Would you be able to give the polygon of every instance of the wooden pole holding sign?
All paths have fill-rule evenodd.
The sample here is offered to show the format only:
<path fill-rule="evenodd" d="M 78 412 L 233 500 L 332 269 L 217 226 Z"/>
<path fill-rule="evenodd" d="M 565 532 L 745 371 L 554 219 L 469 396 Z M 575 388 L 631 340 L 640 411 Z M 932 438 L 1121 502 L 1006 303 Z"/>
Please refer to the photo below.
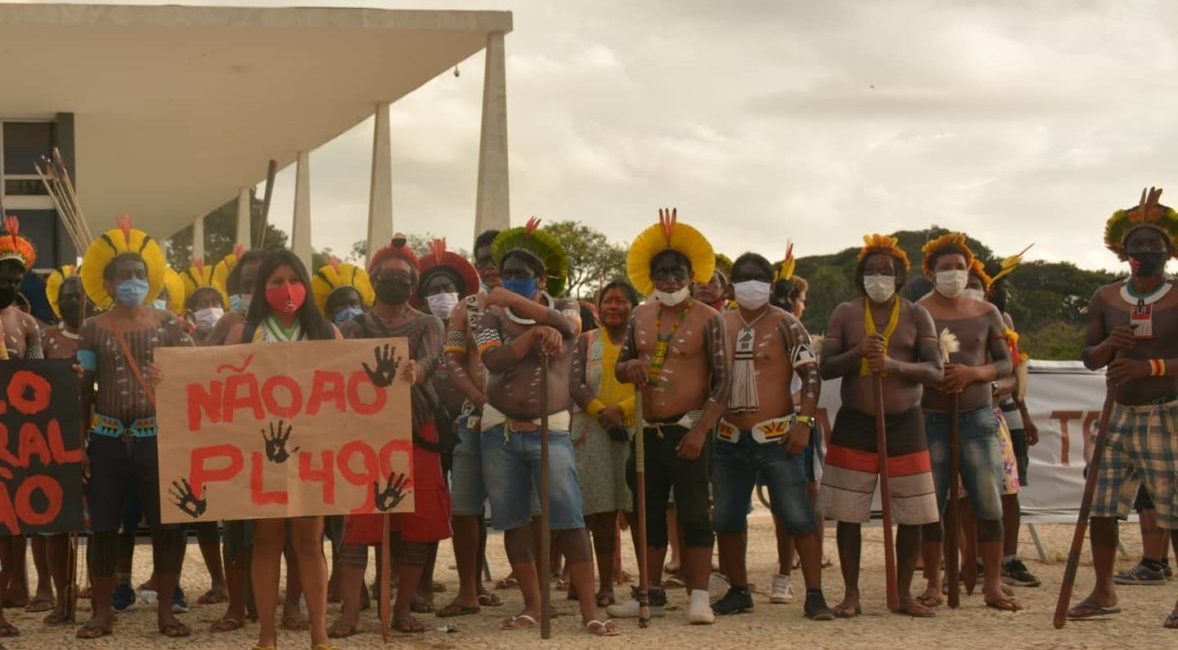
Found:
<path fill-rule="evenodd" d="M 889 610 L 895 612 L 900 608 L 895 557 L 895 548 L 892 529 L 892 514 L 890 500 L 890 493 L 886 426 L 882 378 L 878 373 L 873 378 L 875 402 L 876 442 L 879 459 L 879 478 L 883 524 L 885 561 L 886 603 Z"/>
<path fill-rule="evenodd" d="M 550 472 L 549 459 L 548 372 L 548 357 L 541 353 L 540 380 L 540 404 L 541 408 L 540 427 L 540 442 L 541 446 L 540 459 L 541 468 L 540 493 L 541 512 L 540 521 L 540 576 L 541 598 L 540 629 L 541 639 L 551 639 L 551 578 L 550 574 L 551 548 Z"/>

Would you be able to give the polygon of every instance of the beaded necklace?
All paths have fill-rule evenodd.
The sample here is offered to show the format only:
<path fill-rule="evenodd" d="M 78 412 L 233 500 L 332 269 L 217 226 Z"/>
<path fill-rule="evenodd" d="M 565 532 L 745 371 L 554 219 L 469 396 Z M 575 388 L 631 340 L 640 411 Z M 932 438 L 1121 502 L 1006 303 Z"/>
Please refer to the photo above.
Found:
<path fill-rule="evenodd" d="M 689 299 L 687 304 L 667 334 L 662 334 L 662 320 L 664 308 L 662 304 L 658 304 L 656 319 L 656 330 L 658 334 L 655 349 L 648 370 L 648 384 L 657 385 L 661 382 L 662 370 L 669 350 L 669 346 L 671 341 L 693 305 L 693 300 Z"/>

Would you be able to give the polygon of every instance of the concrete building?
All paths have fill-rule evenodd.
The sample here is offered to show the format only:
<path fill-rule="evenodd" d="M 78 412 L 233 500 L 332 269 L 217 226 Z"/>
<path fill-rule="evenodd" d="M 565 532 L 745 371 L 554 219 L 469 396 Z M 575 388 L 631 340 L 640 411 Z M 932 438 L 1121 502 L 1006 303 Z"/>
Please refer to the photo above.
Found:
<path fill-rule="evenodd" d="M 22 217 L 22 227 L 42 252 L 38 267 L 48 268 L 73 261 L 76 252 L 32 166 L 56 145 L 69 163 L 89 228 L 96 233 L 111 228 L 114 216 L 130 212 L 137 225 L 161 240 L 191 224 L 201 234 L 201 216 L 238 196 L 238 242 L 251 241 L 247 191 L 263 180 L 268 160 L 297 165 L 292 247 L 308 264 L 312 255 L 309 152 L 375 115 L 368 231 L 369 246 L 378 247 L 392 236 L 394 220 L 388 106 L 479 51 L 487 49 L 473 232 L 508 226 L 509 203 L 504 36 L 513 29 L 511 12 L 348 9 L 17 4 L 0 6 L 0 200 L 7 211 Z M 193 253 L 202 254 L 199 236 Z"/>

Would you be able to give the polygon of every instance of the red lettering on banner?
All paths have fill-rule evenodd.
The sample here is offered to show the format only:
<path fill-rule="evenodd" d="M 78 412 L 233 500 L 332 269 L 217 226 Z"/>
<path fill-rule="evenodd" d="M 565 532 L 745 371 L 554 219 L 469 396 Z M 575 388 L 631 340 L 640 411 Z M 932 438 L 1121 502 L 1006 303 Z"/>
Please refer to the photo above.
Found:
<path fill-rule="evenodd" d="M 49 446 L 55 462 L 62 465 L 82 462 L 82 448 L 70 450 L 66 449 L 59 421 L 55 418 L 49 421 L 47 425 L 47 430 L 49 442 Z"/>
<path fill-rule="evenodd" d="M 369 416 L 379 413 L 384 407 L 387 402 L 387 389 L 376 386 L 364 371 L 356 371 L 350 377 L 348 383 L 348 401 L 352 411 L 360 415 Z M 373 392 L 373 399 L 367 402 L 361 400 L 360 388 L 365 385 L 370 386 Z"/>
<path fill-rule="evenodd" d="M 302 407 L 303 398 L 301 389 L 295 379 L 285 375 L 276 375 L 267 379 L 262 388 L 262 398 L 266 409 L 271 415 L 279 418 L 288 419 L 294 418 L 299 412 Z M 285 389 L 289 395 L 289 402 L 285 407 L 279 404 L 275 391 L 280 388 Z"/>
<path fill-rule="evenodd" d="M 1059 420 L 1061 436 L 1060 457 L 1060 464 L 1067 467 L 1070 463 L 1069 457 L 1070 445 L 1070 435 L 1068 423 L 1072 420 L 1079 420 L 1085 414 L 1081 411 L 1052 411 L 1048 418 Z"/>
<path fill-rule="evenodd" d="M 319 468 L 312 467 L 313 454 L 309 452 L 300 452 L 299 457 L 299 478 L 303 481 L 322 482 L 322 502 L 329 505 L 335 503 L 335 478 L 334 457 L 331 450 L 319 452 L 322 462 Z"/>
<path fill-rule="evenodd" d="M 233 423 L 236 411 L 243 409 L 252 411 L 255 420 L 262 420 L 265 416 L 261 401 L 256 377 L 252 374 L 232 375 L 226 380 L 224 398 L 222 409 L 224 422 Z M 239 394 L 242 388 L 246 389 L 244 395 Z"/>
<path fill-rule="evenodd" d="M 26 370 L 21 370 L 13 373 L 7 389 L 8 402 L 19 412 L 27 416 L 34 415 L 44 410 L 49 406 L 51 397 L 51 386 L 45 378 L 33 372 Z M 31 390 L 31 397 L 25 396 Z"/>
<path fill-rule="evenodd" d="M 268 492 L 264 491 L 263 482 L 264 475 L 263 468 L 263 454 L 254 451 L 251 455 L 250 493 L 253 504 L 260 506 L 273 504 L 284 506 L 288 504 L 288 495 L 286 491 L 274 491 Z"/>
<path fill-rule="evenodd" d="M 390 440 L 381 449 L 379 453 L 381 472 L 381 476 L 386 477 L 393 473 L 392 458 L 395 454 L 403 454 L 406 458 L 407 467 L 409 468 L 408 475 L 413 477 L 413 471 L 412 442 L 409 440 Z"/>
<path fill-rule="evenodd" d="M 200 384 L 193 383 L 186 386 L 186 399 L 189 431 L 197 431 L 202 429 L 202 417 L 207 417 L 213 424 L 221 422 L 222 381 L 216 380 L 210 383 L 208 391 Z"/>
<path fill-rule="evenodd" d="M 343 445 L 338 452 L 337 462 L 341 476 L 349 483 L 355 486 L 364 488 L 365 499 L 362 504 L 351 510 L 351 514 L 371 513 L 375 507 L 375 496 L 371 487 L 381 479 L 376 452 L 368 445 L 360 441 L 352 441 Z M 350 465 L 352 458 L 357 455 L 361 457 L 363 464 L 363 472 L 355 472 Z"/>
<path fill-rule="evenodd" d="M 0 524 L 8 528 L 9 534 L 17 536 L 20 532 L 20 527 L 16 512 L 14 511 L 6 483 L 0 483 Z"/>
<path fill-rule="evenodd" d="M 37 455 L 42 466 L 50 465 L 52 458 L 48 445 L 37 425 L 31 422 L 26 422 L 21 425 L 18 444 L 18 459 L 20 467 L 27 468 L 31 466 L 32 455 Z"/>
<path fill-rule="evenodd" d="M 203 496 L 205 484 L 212 482 L 227 481 L 232 479 L 240 473 L 245 465 L 241 450 L 233 445 L 225 444 L 205 447 L 194 449 L 191 453 L 189 479 L 194 494 L 199 497 Z M 215 468 L 209 468 L 210 461 L 220 458 L 229 460 L 227 467 Z"/>
<path fill-rule="evenodd" d="M 15 505 L 16 513 L 19 519 L 30 526 L 44 526 L 53 522 L 61 512 L 64 491 L 60 484 L 52 477 L 45 475 L 34 475 L 26 478 L 17 489 Z M 31 498 L 34 490 L 40 490 L 46 498 L 47 506 L 43 512 L 36 512 L 33 507 Z"/>
<path fill-rule="evenodd" d="M 307 415 L 317 415 L 323 403 L 328 402 L 334 402 L 337 409 L 340 413 L 346 413 L 345 383 L 343 373 L 332 371 L 318 371 L 314 372 L 312 390 L 307 409 Z"/>
<path fill-rule="evenodd" d="M 20 466 L 15 456 L 8 450 L 9 432 L 6 424 L 0 423 L 0 462 L 16 467 Z"/>

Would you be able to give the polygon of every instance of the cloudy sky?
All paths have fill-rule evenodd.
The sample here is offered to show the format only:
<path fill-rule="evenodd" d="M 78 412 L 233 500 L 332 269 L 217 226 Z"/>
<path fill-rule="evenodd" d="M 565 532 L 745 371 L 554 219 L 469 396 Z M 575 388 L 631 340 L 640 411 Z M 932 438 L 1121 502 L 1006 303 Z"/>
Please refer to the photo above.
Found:
<path fill-rule="evenodd" d="M 1070 260 L 1087 267 L 1115 267 L 1116 261 L 1100 246 L 1103 222 L 1113 210 L 1135 202 L 1144 184 L 1178 188 L 1178 169 L 1170 156 L 1178 149 L 1175 31 L 1178 3 L 1109 1 L 1065 2 L 856 2 L 708 1 L 462 1 L 314 0 L 312 4 L 382 7 L 507 9 L 514 12 L 515 31 L 507 37 L 512 219 L 517 225 L 531 215 L 591 223 L 619 242 L 626 242 L 664 206 L 678 206 L 681 219 L 699 226 L 730 257 L 750 249 L 778 259 L 790 237 L 801 255 L 832 252 L 858 244 L 861 233 L 938 225 L 967 231 L 1006 255 L 1034 241 L 1033 259 Z M 473 220 L 483 57 L 462 63 L 460 76 L 442 75 L 392 107 L 395 225 L 401 231 L 432 232 L 468 246 Z M 344 250 L 365 235 L 372 125 L 369 121 L 312 154 L 312 205 L 315 246 Z M 292 167 L 279 176 L 272 215 L 277 225 L 289 229 L 294 184 Z M 282 5 L 290 2 L 219 0 L 216 4 Z"/>

